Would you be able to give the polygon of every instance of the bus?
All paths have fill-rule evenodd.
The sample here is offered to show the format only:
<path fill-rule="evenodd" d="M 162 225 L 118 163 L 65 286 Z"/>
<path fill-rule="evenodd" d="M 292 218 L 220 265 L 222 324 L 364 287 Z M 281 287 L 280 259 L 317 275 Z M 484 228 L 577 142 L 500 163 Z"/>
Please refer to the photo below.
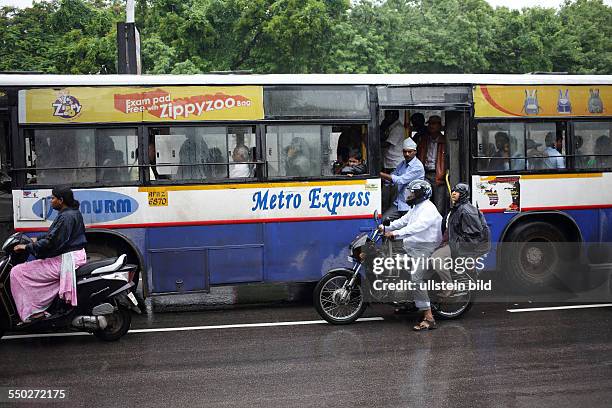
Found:
<path fill-rule="evenodd" d="M 492 231 L 493 248 L 487 259 L 487 268 L 498 269 L 504 263 L 504 276 L 519 289 L 539 288 L 551 284 L 568 254 L 554 245 L 546 252 L 542 245 L 567 241 L 577 250 L 571 258 L 596 268 L 612 261 L 590 246 L 612 242 L 612 76 L 534 75 L 223 75 L 156 76 L 106 75 L 82 76 L 0 74 L 0 128 L 3 187 L 12 216 L 10 228 L 29 234 L 43 233 L 55 217 L 49 199 L 51 186 L 68 183 L 76 192 L 87 227 L 88 253 L 91 258 L 128 254 L 129 262 L 138 264 L 144 296 L 210 292 L 215 286 L 263 283 L 311 282 L 320 279 L 329 268 L 347 265 L 347 245 L 357 232 L 372 228 L 372 213 L 381 211 L 381 158 L 380 126 L 386 110 L 397 110 L 409 137 L 408 119 L 414 112 L 442 117 L 447 146 L 448 186 L 463 180 L 471 185 L 473 202 L 483 211 Z M 338 175 L 338 164 L 349 149 L 358 152 L 365 166 L 362 174 Z M 556 148 L 555 166 L 545 150 Z M 521 244 L 504 247 L 496 244 L 516 242 Z"/>

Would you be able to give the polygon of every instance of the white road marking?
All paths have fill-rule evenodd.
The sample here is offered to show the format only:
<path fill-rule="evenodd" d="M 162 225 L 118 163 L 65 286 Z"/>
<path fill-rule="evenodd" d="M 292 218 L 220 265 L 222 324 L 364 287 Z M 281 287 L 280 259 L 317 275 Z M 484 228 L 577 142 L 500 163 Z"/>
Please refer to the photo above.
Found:
<path fill-rule="evenodd" d="M 276 322 L 237 324 L 202 326 L 162 328 L 136 329 L 130 330 L 127 334 L 145 333 L 168 332 L 211 330 L 225 329 L 244 328 L 270 327 L 287 326 L 296 326 L 320 324 L 327 324 L 326 320 L 313 320 L 309 321 L 298 321 Z M 2 340 L 24 339 L 31 338 L 63 337 L 76 336 L 88 336 L 92 334 L 81 332 L 69 332 L 67 333 L 52 333 L 38 334 L 16 335 L 4 336 Z M 357 318 L 357 322 L 380 321 L 385 319 L 382 317 Z"/>
<path fill-rule="evenodd" d="M 594 308 L 612 307 L 612 303 L 607 304 L 603 304 L 581 305 L 562 306 L 550 307 L 529 308 L 515 309 L 507 309 L 507 311 L 511 313 L 528 312 L 546 311 L 555 310 L 579 309 Z"/>

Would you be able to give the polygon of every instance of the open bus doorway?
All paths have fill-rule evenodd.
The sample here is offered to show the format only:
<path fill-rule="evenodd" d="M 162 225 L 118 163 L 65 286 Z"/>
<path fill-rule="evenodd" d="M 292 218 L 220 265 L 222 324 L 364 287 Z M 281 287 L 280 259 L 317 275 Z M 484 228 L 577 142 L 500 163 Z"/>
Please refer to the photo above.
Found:
<path fill-rule="evenodd" d="M 381 137 L 382 171 L 389 173 L 396 169 L 392 166 L 395 158 L 398 164 L 403 158 L 401 145 L 406 138 L 411 137 L 417 145 L 417 157 L 423 165 L 425 170 L 425 178 L 432 185 L 433 193 L 432 200 L 441 214 L 445 215 L 450 207 L 450 191 L 451 187 L 461 181 L 467 181 L 467 160 L 462 159 L 462 153 L 467 150 L 462 148 L 461 144 L 468 133 L 469 119 L 468 112 L 463 110 L 450 110 L 433 107 L 414 107 L 410 109 L 382 109 L 380 113 L 380 131 Z M 383 213 L 392 205 L 397 196 L 397 190 L 395 186 L 388 185 L 383 187 L 382 206 Z M 389 119 L 397 116 L 397 122 L 389 124 Z M 401 139 L 397 134 L 402 133 Z"/>

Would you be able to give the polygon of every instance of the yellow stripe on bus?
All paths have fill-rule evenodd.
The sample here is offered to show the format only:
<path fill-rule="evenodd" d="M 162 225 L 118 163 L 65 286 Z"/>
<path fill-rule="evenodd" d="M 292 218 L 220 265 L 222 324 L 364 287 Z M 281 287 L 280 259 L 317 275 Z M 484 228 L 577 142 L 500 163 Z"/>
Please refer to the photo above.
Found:
<path fill-rule="evenodd" d="M 518 177 L 521 179 L 554 179 L 577 178 L 598 178 L 603 177 L 603 173 L 577 173 L 573 174 L 543 174 L 521 175 L 508 175 L 490 176 L 486 176 L 480 177 L 480 181 L 492 181 L 499 178 L 510 177 Z"/>
<path fill-rule="evenodd" d="M 293 182 L 265 183 L 243 184 L 228 184 L 206 185 L 189 185 L 181 186 L 171 185 L 144 187 L 139 187 L 137 191 L 141 192 L 177 191 L 200 190 L 220 190 L 243 189 L 271 188 L 288 187 L 328 186 L 349 185 L 365 185 L 367 181 L 362 179 L 360 180 L 323 181 Z"/>

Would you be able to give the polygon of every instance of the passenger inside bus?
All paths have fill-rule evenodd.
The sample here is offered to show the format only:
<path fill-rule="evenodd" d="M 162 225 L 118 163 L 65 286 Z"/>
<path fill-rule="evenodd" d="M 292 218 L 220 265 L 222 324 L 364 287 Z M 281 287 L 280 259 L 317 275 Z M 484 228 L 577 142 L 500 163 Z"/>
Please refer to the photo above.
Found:
<path fill-rule="evenodd" d="M 364 162 L 363 163 L 362 155 L 359 149 L 354 149 L 349 152 L 348 159 L 346 165 L 341 169 L 339 174 L 344 175 L 351 176 L 363 174 L 367 173 L 367 168 Z"/>
<path fill-rule="evenodd" d="M 229 178 L 245 178 L 252 177 L 252 170 L 251 165 L 246 163 L 250 161 L 249 158 L 249 149 L 244 145 L 242 144 L 235 147 L 232 153 L 232 157 L 233 163 L 238 163 L 236 164 L 229 163 Z"/>
<path fill-rule="evenodd" d="M 588 163 L 588 168 L 594 168 L 601 169 L 608 168 L 612 167 L 612 157 L 609 155 L 612 155 L 612 142 L 611 138 L 605 135 L 600 135 L 596 140 L 594 148 L 594 153 L 597 155 L 608 155 L 606 156 L 595 156 L 590 159 Z"/>
<path fill-rule="evenodd" d="M 446 139 L 442 131 L 442 118 L 438 115 L 431 115 L 427 123 L 427 129 L 426 136 L 421 138 L 417 148 L 417 154 L 425 169 L 425 179 L 432 185 L 432 200 L 441 214 L 445 214 L 446 210 L 449 205 L 448 191 L 446 185 L 446 172 L 448 168 L 448 158 L 446 146 Z"/>
<path fill-rule="evenodd" d="M 496 151 L 491 159 L 489 160 L 488 169 L 492 171 L 505 171 L 509 170 L 510 144 L 510 139 L 507 133 L 501 131 L 494 134 Z"/>
<path fill-rule="evenodd" d="M 510 152 L 511 156 L 510 163 L 510 170 L 524 170 L 526 167 L 526 161 L 523 155 L 523 150 L 522 145 L 519 149 L 519 142 L 516 137 L 512 136 L 510 138 Z"/>
<path fill-rule="evenodd" d="M 544 167 L 548 169 L 565 169 L 565 159 L 562 155 L 563 137 L 559 134 L 556 135 L 551 132 L 548 132 L 545 137 L 545 141 L 546 147 L 543 153 L 546 157 L 543 161 Z"/>
<path fill-rule="evenodd" d="M 312 172 L 310 170 L 313 166 L 311 158 L 310 149 L 305 139 L 301 137 L 294 137 L 291 141 L 290 145 L 285 149 L 287 159 L 285 163 L 286 175 L 290 177 L 310 176 Z"/>
<path fill-rule="evenodd" d="M 426 136 L 427 132 L 427 128 L 425 125 L 425 118 L 423 114 L 419 112 L 417 112 L 411 115 L 410 119 L 412 126 L 412 130 L 414 133 L 412 137 L 414 141 L 418 144 L 421 139 Z"/>
<path fill-rule="evenodd" d="M 203 164 L 208 162 L 209 149 L 207 144 L 202 136 L 195 133 L 195 128 L 185 128 L 186 139 L 181 146 L 179 152 L 179 166 L 177 174 L 177 179 L 202 180 L 207 178 L 206 168 Z"/>
<path fill-rule="evenodd" d="M 213 164 L 216 163 L 221 163 L 225 162 L 222 151 L 217 147 L 213 147 L 209 149 L 208 163 L 214 163 L 207 166 L 206 174 L 210 175 L 211 178 L 216 179 L 228 177 L 227 176 L 226 166 L 223 164 Z"/>
<path fill-rule="evenodd" d="M 527 139 L 526 142 L 527 167 L 527 169 L 532 170 L 544 169 L 543 158 L 540 157 L 544 154 L 537 148 L 542 145 L 531 139 Z"/>

